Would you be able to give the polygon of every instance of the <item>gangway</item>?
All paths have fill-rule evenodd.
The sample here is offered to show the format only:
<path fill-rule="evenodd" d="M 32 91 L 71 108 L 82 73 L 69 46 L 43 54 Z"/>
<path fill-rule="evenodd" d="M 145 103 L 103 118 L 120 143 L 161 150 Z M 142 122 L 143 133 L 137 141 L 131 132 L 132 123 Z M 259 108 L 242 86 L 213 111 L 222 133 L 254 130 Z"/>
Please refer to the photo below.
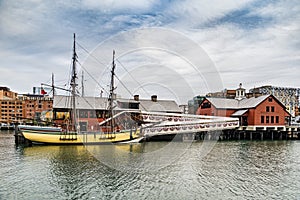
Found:
<path fill-rule="evenodd" d="M 133 120 L 140 124 L 141 131 L 140 132 L 141 136 L 146 137 L 150 137 L 158 135 L 178 134 L 191 133 L 213 131 L 218 130 L 222 130 L 235 129 L 239 127 L 239 118 L 223 117 L 215 116 L 193 115 L 187 114 L 169 113 L 151 112 L 131 110 L 132 111 L 123 111 L 106 120 L 99 123 L 100 126 L 106 123 L 111 120 L 119 118 L 125 115 L 128 116 L 135 116 Z M 118 121 L 123 121 L 119 119 Z"/>
<path fill-rule="evenodd" d="M 211 116 L 197 115 L 179 114 L 173 113 L 164 113 L 144 112 L 140 112 L 145 122 L 151 122 L 144 126 L 143 132 L 145 137 L 151 137 L 156 135 L 177 134 L 203 132 L 219 130 L 235 129 L 239 127 L 239 119 L 236 118 L 226 117 Z"/>

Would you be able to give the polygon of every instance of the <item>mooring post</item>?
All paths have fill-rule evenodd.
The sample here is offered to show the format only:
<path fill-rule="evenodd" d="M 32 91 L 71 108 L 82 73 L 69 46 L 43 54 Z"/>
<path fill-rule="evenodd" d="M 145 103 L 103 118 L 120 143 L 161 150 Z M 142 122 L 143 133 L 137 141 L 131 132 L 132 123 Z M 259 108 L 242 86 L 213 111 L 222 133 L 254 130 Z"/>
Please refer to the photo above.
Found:
<path fill-rule="evenodd" d="M 273 136 L 273 131 L 271 131 L 271 138 L 273 142 L 274 136 L 273 138 L 274 134 Z"/>
<path fill-rule="evenodd" d="M 282 140 L 282 132 L 280 132 L 279 137 L 280 140 Z"/>
<path fill-rule="evenodd" d="M 15 142 L 17 146 L 19 143 L 18 129 L 18 127 L 17 123 L 14 124 L 15 128 L 14 130 Z"/>

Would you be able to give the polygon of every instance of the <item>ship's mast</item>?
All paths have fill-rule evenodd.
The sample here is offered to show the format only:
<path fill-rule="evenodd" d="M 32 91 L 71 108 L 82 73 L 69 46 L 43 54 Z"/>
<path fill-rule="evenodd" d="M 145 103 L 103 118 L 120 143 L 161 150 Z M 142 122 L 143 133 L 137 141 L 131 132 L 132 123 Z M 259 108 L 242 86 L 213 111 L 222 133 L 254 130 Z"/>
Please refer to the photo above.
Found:
<path fill-rule="evenodd" d="M 110 128 L 111 126 L 111 131 L 114 132 L 114 120 L 112 119 L 113 115 L 113 108 L 114 92 L 115 89 L 114 85 L 115 67 L 116 67 L 115 60 L 115 52 L 113 49 L 113 59 L 112 63 L 111 78 L 110 89 L 109 100 L 108 98 L 109 102 L 109 117 L 111 117 L 110 123 L 111 121 Z"/>
<path fill-rule="evenodd" d="M 52 89 L 52 97 L 54 100 L 55 92 L 54 79 L 54 73 L 52 73 L 52 85 L 51 83 Z"/>
<path fill-rule="evenodd" d="M 84 93 L 84 72 L 82 71 L 81 85 L 82 93 L 81 91 L 81 95 L 83 98 L 85 94 Z"/>
<path fill-rule="evenodd" d="M 75 39 L 75 32 L 74 35 L 73 49 L 72 66 L 72 76 L 70 84 L 71 86 L 72 104 L 71 116 L 72 124 L 72 128 L 75 132 L 77 130 L 77 126 L 76 107 L 76 89 L 77 85 L 76 81 L 77 77 L 76 66 L 77 56 L 76 52 Z"/>

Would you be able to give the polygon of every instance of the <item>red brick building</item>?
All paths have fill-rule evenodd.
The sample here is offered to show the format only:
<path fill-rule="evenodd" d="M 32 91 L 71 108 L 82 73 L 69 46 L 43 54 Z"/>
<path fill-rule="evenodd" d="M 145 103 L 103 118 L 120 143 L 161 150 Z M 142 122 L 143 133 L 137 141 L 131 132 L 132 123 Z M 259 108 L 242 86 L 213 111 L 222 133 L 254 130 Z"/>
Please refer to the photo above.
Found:
<path fill-rule="evenodd" d="M 21 100 L 23 104 L 23 121 L 29 122 L 33 120 L 30 119 L 39 120 L 42 113 L 43 112 L 52 110 L 53 103 L 53 99 L 51 97 L 47 96 L 40 95 L 36 95 L 26 94 L 28 95 L 23 95 L 19 97 L 19 100 Z"/>
<path fill-rule="evenodd" d="M 52 98 L 48 96 L 38 95 L 26 94 L 22 95 L 18 95 L 16 92 L 10 91 L 10 89 L 6 87 L 0 87 L 0 123 L 11 125 L 9 124 L 20 123 L 32 123 L 39 120 L 42 112 L 48 111 L 52 109 L 53 102 Z"/>
<path fill-rule="evenodd" d="M 237 97 L 236 99 L 212 98 L 206 98 L 199 107 L 196 114 L 205 115 L 223 116 L 230 117 L 238 117 L 240 120 L 240 125 L 245 126 L 252 127 L 255 131 L 256 127 L 266 127 L 271 126 L 275 127 L 280 126 L 285 126 L 289 124 L 290 120 L 290 115 L 286 110 L 285 106 L 276 98 L 272 95 L 264 95 L 264 96 L 248 98 L 241 98 Z"/>
<path fill-rule="evenodd" d="M 76 97 L 76 107 L 78 114 L 78 121 L 81 131 L 93 131 L 100 130 L 99 123 L 107 119 L 108 111 L 108 97 Z M 133 99 L 116 99 L 116 107 L 113 112 L 120 112 L 128 110 L 133 111 L 133 110 L 140 111 L 160 112 L 165 113 L 182 113 L 179 107 L 175 101 L 171 100 L 159 100 L 156 95 L 151 96 L 151 99 L 139 99 L 139 95 L 135 95 Z M 63 96 L 57 95 L 54 97 L 53 110 L 53 118 L 55 123 L 59 125 L 65 124 L 65 119 L 70 118 L 70 112 L 72 108 L 69 96 Z M 126 118 L 129 116 L 121 116 L 121 121 L 116 120 L 116 124 L 121 127 L 130 126 L 126 122 Z"/>

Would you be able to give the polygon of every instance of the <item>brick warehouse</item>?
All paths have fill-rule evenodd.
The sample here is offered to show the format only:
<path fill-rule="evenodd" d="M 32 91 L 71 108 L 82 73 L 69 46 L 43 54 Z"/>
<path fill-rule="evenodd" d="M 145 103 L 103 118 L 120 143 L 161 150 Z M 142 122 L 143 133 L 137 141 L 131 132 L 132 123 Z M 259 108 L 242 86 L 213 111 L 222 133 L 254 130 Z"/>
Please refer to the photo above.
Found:
<path fill-rule="evenodd" d="M 40 115 L 44 112 L 51 110 L 52 108 L 53 101 L 51 97 L 42 95 L 34 95 L 28 94 L 18 95 L 16 92 L 10 91 L 10 89 L 6 87 L 0 87 L 0 123 L 8 124 L 13 124 L 17 122 L 20 123 L 32 123 L 40 119 Z"/>
<path fill-rule="evenodd" d="M 286 109 L 284 105 L 275 97 L 272 95 L 265 95 L 257 97 L 245 98 L 245 89 L 241 88 L 236 90 L 236 99 L 214 98 L 207 97 L 200 105 L 197 111 L 197 114 L 204 115 L 224 116 L 229 117 L 238 117 L 240 122 L 241 128 L 239 129 L 246 130 L 265 130 L 269 129 L 278 130 L 286 130 L 285 127 L 289 126 L 291 117 L 290 113 Z"/>

